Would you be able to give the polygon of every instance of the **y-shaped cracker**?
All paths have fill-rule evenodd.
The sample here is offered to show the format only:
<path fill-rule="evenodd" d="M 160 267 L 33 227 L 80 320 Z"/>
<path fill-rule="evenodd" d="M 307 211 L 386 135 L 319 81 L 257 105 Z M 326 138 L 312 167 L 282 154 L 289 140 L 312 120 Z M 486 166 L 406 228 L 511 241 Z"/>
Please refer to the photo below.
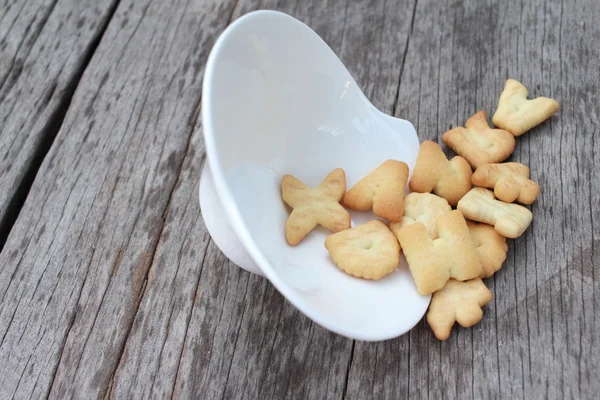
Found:
<path fill-rule="evenodd" d="M 457 156 L 448 161 L 440 146 L 432 141 L 424 141 L 421 145 L 414 171 L 409 184 L 411 191 L 423 193 L 432 191 L 439 196 L 447 200 L 452 207 L 467 193 L 472 186 L 471 181 L 472 170 L 469 164 L 464 158 Z"/>
<path fill-rule="evenodd" d="M 491 301 L 492 297 L 492 293 L 487 288 L 481 279 L 478 278 L 463 282 L 450 279 L 444 287 L 433 294 L 428 313 L 427 320 L 435 335 L 440 340 L 444 340 L 448 339 L 453 325 L 457 322 L 464 327 L 471 327 L 480 321 L 483 315 L 482 307 Z"/>
<path fill-rule="evenodd" d="M 532 204 L 537 197 L 540 191 L 539 185 L 533 181 L 529 179 L 529 168 L 523 164 L 515 162 L 510 163 L 492 164 L 480 166 L 471 177 L 473 185 L 494 189 L 495 196 L 500 200 L 511 203 L 515 201 L 525 204 Z"/>
<path fill-rule="evenodd" d="M 462 212 L 465 217 L 471 220 L 493 225 L 496 231 L 505 237 L 510 238 L 517 238 L 525 231 L 532 221 L 533 216 L 530 210 L 520 205 L 505 203 L 495 199 L 494 195 L 490 190 L 483 188 L 474 188 L 458 202 L 457 209 Z"/>
<path fill-rule="evenodd" d="M 531 100 L 527 100 L 528 92 L 526 87 L 519 82 L 513 79 L 508 79 L 499 100 L 498 108 L 492 119 L 494 125 L 498 127 L 509 131 L 515 136 L 519 136 L 541 123 L 559 110 L 559 104 L 555 100 L 545 97 L 541 97 Z"/>
<path fill-rule="evenodd" d="M 393 271 L 399 265 L 399 257 L 400 247 L 394 235 L 381 220 L 373 220 L 359 226 L 330 235 L 325 242 L 325 246 L 333 260 L 340 269 L 351 275 L 362 278 L 375 280 L 379 279 Z"/>
<path fill-rule="evenodd" d="M 441 140 L 458 154 L 467 160 L 474 169 L 485 164 L 500 162 L 508 158 L 513 151 L 515 146 L 515 138 L 511 133 L 505 130 L 490 128 L 487 122 L 485 111 L 480 111 L 467 120 L 465 127 L 457 127 L 445 132 Z"/>
<path fill-rule="evenodd" d="M 401 221 L 403 213 L 403 202 L 404 192 L 409 171 L 407 164 L 403 162 L 394 160 L 388 160 L 359 181 L 346 193 L 343 199 L 343 204 L 349 208 L 355 210 L 365 211 L 372 208 L 374 213 L 378 216 L 393 221 Z"/>
<path fill-rule="evenodd" d="M 463 215 L 455 209 L 437 218 L 436 222 L 439 238 L 432 240 L 424 225 L 418 222 L 406 226 L 399 230 L 397 236 L 399 240 L 419 293 L 425 295 L 430 294 L 442 288 L 451 277 L 462 281 L 478 277 L 481 273 L 482 267 Z"/>
<path fill-rule="evenodd" d="M 350 228 L 351 224 L 349 212 L 339 203 L 345 193 L 346 185 L 345 172 L 339 168 L 330 173 L 317 188 L 310 188 L 291 175 L 286 175 L 282 178 L 281 187 L 283 199 L 293 210 L 287 220 L 285 230 L 287 242 L 291 245 L 296 245 L 311 231 L 319 224 L 328 229 L 335 232 Z"/>
<path fill-rule="evenodd" d="M 489 278 L 496 272 L 501 269 L 502 265 L 505 261 L 508 248 L 505 237 L 501 235 L 490 225 L 477 223 L 468 220 L 467 223 L 471 237 L 475 245 L 478 256 L 483 268 L 480 278 Z"/>
<path fill-rule="evenodd" d="M 422 223 L 429 233 L 432 239 L 438 238 L 437 228 L 435 222 L 439 216 L 451 211 L 451 207 L 445 199 L 430 193 L 419 193 L 413 192 L 404 197 L 404 216 L 401 222 L 390 222 L 389 227 L 396 236 L 400 229 L 403 227 L 416 222 Z"/>

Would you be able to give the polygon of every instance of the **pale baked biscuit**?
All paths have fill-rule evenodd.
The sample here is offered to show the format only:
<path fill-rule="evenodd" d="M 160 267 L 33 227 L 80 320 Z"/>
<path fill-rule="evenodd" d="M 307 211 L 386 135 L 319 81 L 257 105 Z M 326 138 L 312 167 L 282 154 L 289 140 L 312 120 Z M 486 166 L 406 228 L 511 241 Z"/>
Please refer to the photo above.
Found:
<path fill-rule="evenodd" d="M 510 163 L 490 164 L 480 166 L 474 173 L 471 178 L 473 185 L 494 189 L 494 194 L 499 200 L 510 203 L 517 201 L 524 204 L 532 204 L 539 194 L 540 188 L 538 184 L 529 179 L 530 170 L 526 165 L 515 162 Z"/>
<path fill-rule="evenodd" d="M 501 235 L 490 225 L 468 221 L 467 223 L 471 237 L 475 245 L 477 253 L 483 269 L 480 278 L 489 278 L 496 272 L 501 269 L 502 265 L 505 261 L 508 248 L 505 237 Z"/>
<path fill-rule="evenodd" d="M 492 294 L 479 277 L 465 282 L 450 279 L 443 288 L 433 294 L 429 309 L 427 316 L 427 320 L 435 335 L 440 340 L 446 340 L 450 335 L 452 327 L 456 321 L 463 327 L 471 327 L 477 323 L 482 319 L 483 313 L 482 307 L 491 301 Z"/>
<path fill-rule="evenodd" d="M 282 198 L 293 209 L 286 222 L 285 233 L 288 244 L 296 245 L 311 231 L 315 228 L 318 224 L 334 232 L 350 228 L 351 220 L 348 212 L 339 202 L 342 198 L 346 189 L 345 172 L 339 168 L 331 172 L 317 188 L 310 188 L 291 175 L 285 175 L 281 181 Z"/>
<path fill-rule="evenodd" d="M 472 186 L 471 181 L 472 170 L 469 164 L 464 158 L 457 156 L 448 161 L 440 146 L 432 141 L 424 141 L 421 145 L 414 171 L 409 183 L 410 191 L 424 193 L 433 191 L 437 195 L 446 199 L 451 206 L 456 205 L 460 198 L 469 191 Z"/>
<path fill-rule="evenodd" d="M 418 222 L 405 226 L 399 230 L 397 236 L 399 240 L 419 293 L 423 295 L 430 294 L 442 288 L 451 277 L 461 281 L 478 277 L 483 270 L 463 215 L 459 211 L 455 210 L 446 213 L 437 218 L 436 222 L 439 239 L 432 240 L 429 233 L 423 224 Z"/>
<path fill-rule="evenodd" d="M 499 100 L 498 108 L 492 119 L 494 125 L 510 132 L 515 136 L 519 136 L 541 123 L 559 110 L 559 104 L 555 100 L 544 97 L 540 97 L 530 100 L 527 99 L 528 91 L 526 87 L 519 82 L 513 79 L 508 79 Z"/>
<path fill-rule="evenodd" d="M 349 190 L 343 198 L 343 204 L 349 208 L 354 210 L 365 211 L 372 208 L 375 215 L 393 221 L 401 221 L 403 213 L 403 198 L 409 171 L 407 164 L 403 162 L 395 160 L 388 160 L 364 177 Z"/>
<path fill-rule="evenodd" d="M 413 192 L 404 197 L 404 215 L 401 222 L 392 222 L 388 225 L 395 235 L 404 226 L 417 222 L 422 223 L 429 233 L 432 239 L 438 238 L 437 229 L 435 222 L 439 216 L 451 211 L 451 207 L 445 199 L 430 193 L 421 193 Z"/>
<path fill-rule="evenodd" d="M 496 231 L 505 237 L 510 238 L 517 238 L 525 231 L 532 221 L 533 216 L 530 210 L 522 206 L 515 204 L 503 202 L 495 199 L 494 195 L 490 190 L 483 188 L 473 188 L 458 203 L 457 208 L 467 219 L 488 224 L 493 225 Z"/>
<path fill-rule="evenodd" d="M 381 220 L 373 220 L 359 226 L 330 235 L 325 242 L 325 246 L 333 260 L 340 269 L 351 275 L 362 278 L 375 280 L 379 279 L 393 271 L 399 264 L 400 247 L 394 235 Z"/>
<path fill-rule="evenodd" d="M 508 158 L 513 151 L 515 146 L 515 138 L 511 133 L 505 130 L 490 128 L 487 122 L 485 111 L 480 111 L 467 120 L 465 127 L 456 127 L 446 132 L 442 137 L 442 141 L 451 148 L 459 155 L 466 159 L 474 169 L 485 164 L 500 162 Z"/>

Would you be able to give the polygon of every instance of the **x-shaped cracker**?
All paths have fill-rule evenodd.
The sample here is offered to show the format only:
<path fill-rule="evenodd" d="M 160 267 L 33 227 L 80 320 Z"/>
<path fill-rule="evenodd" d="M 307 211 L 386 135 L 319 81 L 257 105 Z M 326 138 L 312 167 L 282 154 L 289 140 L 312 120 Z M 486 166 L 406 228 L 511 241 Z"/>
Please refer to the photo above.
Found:
<path fill-rule="evenodd" d="M 510 163 L 490 164 L 480 166 L 471 177 L 473 185 L 494 189 L 494 194 L 499 200 L 510 203 L 517 201 L 524 204 L 532 204 L 537 197 L 540 191 L 539 185 L 533 181 L 529 179 L 530 170 L 526 165 L 515 162 Z"/>
<path fill-rule="evenodd" d="M 474 169 L 485 164 L 500 162 L 508 158 L 513 151 L 515 146 L 515 138 L 511 133 L 505 130 L 490 128 L 487 122 L 485 111 L 480 111 L 467 120 L 465 127 L 457 127 L 445 132 L 441 140 L 458 154 L 467 160 Z"/>
<path fill-rule="evenodd" d="M 482 307 L 491 301 L 492 297 L 492 293 L 487 288 L 481 279 L 478 278 L 462 282 L 452 279 L 447 282 L 444 288 L 434 293 L 428 310 L 427 320 L 435 335 L 440 340 L 447 340 L 456 321 L 463 327 L 471 327 L 481 320 L 483 314 Z"/>
<path fill-rule="evenodd" d="M 530 100 L 527 99 L 528 91 L 526 87 L 519 82 L 513 79 L 508 79 L 499 100 L 498 108 L 492 119 L 494 125 L 510 132 L 515 136 L 519 136 L 541 123 L 559 110 L 559 104 L 555 100 L 544 97 L 540 97 Z"/>
<path fill-rule="evenodd" d="M 464 158 L 457 156 L 448 161 L 440 146 L 432 141 L 423 141 L 421 145 L 416 164 L 413 174 L 409 183 L 410 191 L 423 193 L 432 191 L 439 196 L 447 200 L 451 206 L 456 205 L 458 201 L 472 187 L 471 180 L 472 171 L 470 165 Z"/>
<path fill-rule="evenodd" d="M 533 218 L 531 211 L 524 207 L 516 204 L 506 203 L 495 199 L 494 194 L 488 189 L 477 187 L 468 192 L 458 203 L 457 208 L 465 217 L 471 220 L 493 225 L 496 231 L 505 237 L 514 239 L 520 236 L 527 228 L 530 224 Z"/>
<path fill-rule="evenodd" d="M 283 200 L 293 209 L 286 222 L 286 240 L 291 245 L 296 245 L 311 231 L 318 225 L 322 226 L 334 232 L 350 228 L 351 224 L 349 212 L 338 202 L 342 199 L 346 189 L 345 172 L 339 168 L 331 172 L 317 188 L 310 188 L 296 178 L 288 174 L 282 178 L 281 187 Z"/>

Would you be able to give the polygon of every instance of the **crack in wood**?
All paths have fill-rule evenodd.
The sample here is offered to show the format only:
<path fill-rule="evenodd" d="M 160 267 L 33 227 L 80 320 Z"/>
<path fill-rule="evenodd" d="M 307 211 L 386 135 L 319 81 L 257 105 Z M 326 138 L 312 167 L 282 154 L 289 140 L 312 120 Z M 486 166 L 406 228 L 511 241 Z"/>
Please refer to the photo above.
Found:
<path fill-rule="evenodd" d="M 53 143 L 61 127 L 72 100 L 76 88 L 92 58 L 115 12 L 120 0 L 115 0 L 108 12 L 108 16 L 104 21 L 97 34 L 83 53 L 81 65 L 75 70 L 73 78 L 60 95 L 62 96 L 55 110 L 50 116 L 41 131 L 41 136 L 40 145 L 36 148 L 30 161 L 26 167 L 25 172 L 13 196 L 8 203 L 6 211 L 0 221 L 0 252 L 1 252 L 18 217 L 35 179 L 37 173 Z M 52 8 L 53 9 L 57 1 L 55 1 Z"/>

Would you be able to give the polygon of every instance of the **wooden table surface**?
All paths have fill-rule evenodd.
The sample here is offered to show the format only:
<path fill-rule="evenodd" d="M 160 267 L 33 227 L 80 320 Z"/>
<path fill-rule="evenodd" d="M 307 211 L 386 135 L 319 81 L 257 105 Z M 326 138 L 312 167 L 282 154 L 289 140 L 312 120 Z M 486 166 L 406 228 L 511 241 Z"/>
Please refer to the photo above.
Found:
<path fill-rule="evenodd" d="M 597 398 L 600 388 L 600 265 L 600 112 L 600 6 L 597 0 L 468 1 L 426 0 L 341 1 L 209 0 L 0 0 L 0 335 L 0 398 L 100 398 L 346 398 Z M 235 19 L 254 9 L 280 9 L 314 28 L 341 58 L 369 99 L 383 111 L 413 121 L 421 140 L 439 140 L 447 128 L 461 125 L 479 108 L 493 114 L 506 77 L 516 78 L 529 87 L 532 95 L 555 97 L 562 106 L 557 115 L 520 138 L 511 160 L 526 163 L 543 192 L 532 208 L 534 221 L 523 237 L 511 242 L 504 268 L 486 283 L 494 295 L 480 323 L 471 329 L 455 328 L 449 340 L 438 342 L 424 320 L 402 338 L 376 343 L 353 341 L 324 330 L 291 306 L 268 281 L 237 268 L 224 257 L 205 230 L 197 195 L 199 176 L 205 157 L 200 117 L 202 79 L 207 56 L 218 35 Z"/>

